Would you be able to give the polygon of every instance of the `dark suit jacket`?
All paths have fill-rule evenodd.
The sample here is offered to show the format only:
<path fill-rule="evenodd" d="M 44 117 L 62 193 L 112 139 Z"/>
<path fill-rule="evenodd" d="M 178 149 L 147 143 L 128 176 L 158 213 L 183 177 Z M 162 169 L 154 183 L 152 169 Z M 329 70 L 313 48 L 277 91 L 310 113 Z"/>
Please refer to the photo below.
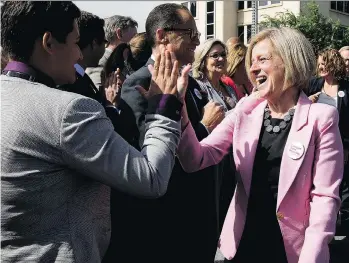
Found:
<path fill-rule="evenodd" d="M 104 262 L 143 262 L 147 263 L 186 262 L 213 262 L 218 238 L 217 197 L 215 171 L 215 167 L 210 167 L 198 172 L 190 174 L 185 173 L 177 159 L 172 173 L 167 193 L 162 198 L 155 200 L 147 200 L 135 198 L 116 191 L 112 192 L 111 208 L 112 220 L 112 235 L 110 247 Z M 147 102 L 135 88 L 136 85 L 140 85 L 147 89 L 150 83 L 151 75 L 146 66 L 154 61 L 150 59 L 147 64 L 129 77 L 123 84 L 120 107 L 121 113 L 125 121 L 123 125 L 127 141 L 139 149 L 143 143 L 145 129 L 144 124 Z M 189 78 L 189 82 L 186 100 L 189 118 L 200 141 L 208 135 L 208 131 L 200 122 L 202 118 L 202 111 L 207 102 L 207 97 L 203 96 L 201 100 L 195 93 L 194 89 L 201 90 L 194 78 Z"/>
<path fill-rule="evenodd" d="M 338 102 L 337 107 L 339 114 L 339 128 L 341 133 L 344 149 L 345 149 L 349 150 L 349 120 L 348 122 L 349 116 L 349 81 L 346 79 L 341 79 L 343 80 L 339 81 L 339 85 L 338 90 L 344 92 L 344 96 L 342 97 L 341 97 L 337 95 Z M 322 78 L 315 78 L 315 77 L 310 80 L 310 82 L 308 90 L 308 96 L 312 95 L 322 90 L 325 80 Z"/>

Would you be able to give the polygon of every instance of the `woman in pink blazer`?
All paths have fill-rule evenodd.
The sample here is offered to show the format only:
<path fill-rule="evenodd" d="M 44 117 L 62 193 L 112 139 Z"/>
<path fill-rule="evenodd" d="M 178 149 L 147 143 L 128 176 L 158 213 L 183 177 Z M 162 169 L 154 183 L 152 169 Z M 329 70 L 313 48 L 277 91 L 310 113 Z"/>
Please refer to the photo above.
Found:
<path fill-rule="evenodd" d="M 315 56 L 310 42 L 298 31 L 288 28 L 270 28 L 262 31 L 253 38 L 247 51 L 246 64 L 250 79 L 256 87 L 254 94 L 241 100 L 233 112 L 203 141 L 198 142 L 188 119 L 185 108 L 183 112 L 183 132 L 178 155 L 184 169 L 190 173 L 218 163 L 228 154 L 233 154 L 238 174 L 236 191 L 229 208 L 224 224 L 218 246 L 228 262 L 248 263 L 252 262 L 271 263 L 322 263 L 329 262 L 329 252 L 328 245 L 334 235 L 337 215 L 340 203 L 339 188 L 343 172 L 343 148 L 338 127 L 338 114 L 335 108 L 324 104 L 313 104 L 303 92 L 316 67 Z M 233 145 L 233 153 L 228 152 Z"/>

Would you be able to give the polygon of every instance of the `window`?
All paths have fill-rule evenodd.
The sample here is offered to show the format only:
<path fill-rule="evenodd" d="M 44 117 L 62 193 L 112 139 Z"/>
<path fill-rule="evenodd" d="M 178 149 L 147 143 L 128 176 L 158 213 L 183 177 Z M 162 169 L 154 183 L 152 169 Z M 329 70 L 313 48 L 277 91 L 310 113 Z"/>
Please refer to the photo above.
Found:
<path fill-rule="evenodd" d="M 335 1 L 331 1 L 331 9 L 336 10 L 336 2 Z"/>
<path fill-rule="evenodd" d="M 214 38 L 215 34 L 214 26 L 215 18 L 214 1 L 208 1 L 206 4 L 206 39 L 213 38 Z"/>
<path fill-rule="evenodd" d="M 213 24 L 214 22 L 214 13 L 208 13 L 207 16 L 207 24 Z"/>
<path fill-rule="evenodd" d="M 245 1 L 238 1 L 238 10 L 240 10 L 244 9 L 244 5 Z"/>
<path fill-rule="evenodd" d="M 349 5 L 348 1 L 335 1 L 331 2 L 330 8 L 333 10 L 335 10 L 349 14 Z"/>
<path fill-rule="evenodd" d="M 258 6 L 261 6 L 259 7 L 264 6 L 276 4 L 278 4 L 281 2 L 279 1 L 258 1 Z"/>
<path fill-rule="evenodd" d="M 207 12 L 214 12 L 214 1 L 208 1 L 207 4 Z"/>
<path fill-rule="evenodd" d="M 182 5 L 187 7 L 190 11 L 193 17 L 196 18 L 197 14 L 197 2 L 195 1 L 192 1 L 188 2 L 183 2 Z"/>
<path fill-rule="evenodd" d="M 249 43 L 252 35 L 252 25 L 247 25 L 247 43 Z"/>
<path fill-rule="evenodd" d="M 241 43 L 249 44 L 252 34 L 252 25 L 241 25 L 239 26 L 238 27 L 238 31 L 237 29 L 239 39 Z M 245 37 L 246 35 L 246 39 Z"/>
<path fill-rule="evenodd" d="M 247 8 L 252 8 L 252 1 L 247 1 Z"/>
<path fill-rule="evenodd" d="M 244 43 L 244 26 L 238 26 L 238 36 L 241 43 Z"/>

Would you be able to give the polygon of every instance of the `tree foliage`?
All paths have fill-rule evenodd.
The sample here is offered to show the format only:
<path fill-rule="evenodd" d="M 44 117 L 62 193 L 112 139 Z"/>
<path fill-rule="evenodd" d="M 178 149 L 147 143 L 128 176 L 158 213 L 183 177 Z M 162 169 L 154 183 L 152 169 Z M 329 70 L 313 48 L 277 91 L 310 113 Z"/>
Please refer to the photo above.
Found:
<path fill-rule="evenodd" d="M 260 28 L 277 27 L 289 27 L 297 29 L 303 33 L 308 38 L 312 44 L 316 53 L 325 48 L 333 48 L 338 49 L 341 47 L 349 44 L 349 27 L 342 26 L 339 21 L 335 21 L 322 15 L 319 11 L 319 6 L 313 0 L 312 2 L 308 2 L 304 9 L 301 11 L 299 17 L 290 11 L 277 13 L 275 17 L 272 17 L 267 15 L 263 16 L 263 21 L 260 22 Z"/>

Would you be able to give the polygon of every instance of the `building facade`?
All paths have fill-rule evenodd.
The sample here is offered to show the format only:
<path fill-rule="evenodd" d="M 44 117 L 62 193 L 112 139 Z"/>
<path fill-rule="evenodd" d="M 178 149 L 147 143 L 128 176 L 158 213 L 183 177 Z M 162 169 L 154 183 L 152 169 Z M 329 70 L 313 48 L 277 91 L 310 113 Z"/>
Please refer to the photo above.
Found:
<path fill-rule="evenodd" d="M 187 6 L 191 11 L 195 18 L 198 29 L 202 34 L 200 41 L 210 38 L 217 38 L 223 40 L 224 42 L 231 37 L 239 37 L 247 45 L 251 36 L 252 26 L 252 15 L 253 11 L 252 6 L 252 1 L 238 1 L 227 0 L 223 1 L 174 1 Z M 257 1 L 258 11 L 258 22 L 262 21 L 265 15 L 274 16 L 279 12 L 290 11 L 298 16 L 307 3 L 303 1 Z M 322 14 L 335 20 L 339 20 L 343 26 L 349 26 L 349 1 L 316 1 Z"/>

